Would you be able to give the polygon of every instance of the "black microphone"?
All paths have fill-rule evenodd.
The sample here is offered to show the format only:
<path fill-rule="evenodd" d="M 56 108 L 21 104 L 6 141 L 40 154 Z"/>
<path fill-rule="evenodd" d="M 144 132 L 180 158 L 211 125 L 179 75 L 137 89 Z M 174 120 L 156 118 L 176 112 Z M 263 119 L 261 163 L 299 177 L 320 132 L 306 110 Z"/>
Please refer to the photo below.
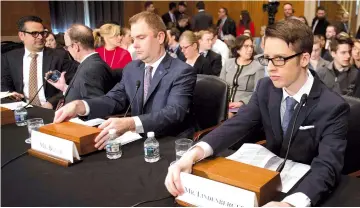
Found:
<path fill-rule="evenodd" d="M 140 86 L 140 82 L 141 84 L 140 80 L 137 80 L 136 83 L 136 91 L 130 103 L 130 104 L 127 109 L 124 115 L 124 119 L 126 117 L 129 110 L 133 102 L 134 101 Z"/>
<path fill-rule="evenodd" d="M 23 108 L 25 108 L 31 104 L 38 94 L 43 87 L 45 83 L 45 81 L 40 88 L 38 90 L 35 95 Z M 48 78 L 44 80 L 46 80 L 46 81 L 50 79 L 51 78 Z"/>
<path fill-rule="evenodd" d="M 294 122 L 293 122 L 290 136 L 290 140 L 288 145 L 286 154 L 284 160 L 279 166 L 276 171 L 280 173 L 283 169 L 287 160 L 289 151 L 290 149 L 291 144 L 293 137 L 294 130 L 298 115 L 302 107 L 306 104 L 307 100 L 307 94 L 303 94 L 300 101 L 300 105 L 295 115 Z"/>

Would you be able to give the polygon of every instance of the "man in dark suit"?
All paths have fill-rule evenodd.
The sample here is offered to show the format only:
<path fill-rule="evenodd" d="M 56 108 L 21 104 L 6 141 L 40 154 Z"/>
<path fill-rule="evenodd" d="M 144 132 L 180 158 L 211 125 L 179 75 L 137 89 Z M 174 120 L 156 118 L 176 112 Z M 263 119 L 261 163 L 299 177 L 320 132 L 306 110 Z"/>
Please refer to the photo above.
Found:
<path fill-rule="evenodd" d="M 107 132 L 111 129 L 116 129 L 118 136 L 128 131 L 134 131 L 138 133 L 144 133 L 153 131 L 158 136 L 164 136 L 166 135 L 184 137 L 192 135 L 189 119 L 189 110 L 192 102 L 192 98 L 196 80 L 196 74 L 192 67 L 177 59 L 174 59 L 165 52 L 166 38 L 166 28 L 160 17 L 153 13 L 147 12 L 142 12 L 132 17 L 129 22 L 131 26 L 131 35 L 134 39 L 134 48 L 136 49 L 138 60 L 129 63 L 123 70 L 123 79 L 110 91 L 104 96 L 98 98 L 74 101 L 66 105 L 55 113 L 54 123 L 58 123 L 78 115 L 83 115 L 92 118 L 104 117 L 122 112 L 126 110 L 133 97 L 135 97 L 134 101 L 131 106 L 131 115 L 134 117 L 120 118 L 110 118 L 98 127 L 102 129 L 100 134 L 95 138 L 95 148 L 103 149 L 109 136 Z M 137 86 L 139 82 L 141 83 L 137 90 Z"/>
<path fill-rule="evenodd" d="M 266 205 L 271 207 L 292 206 L 306 207 L 311 205 L 315 205 L 334 189 L 340 177 L 344 161 L 344 154 L 347 142 L 346 138 L 348 122 L 349 106 L 342 97 L 328 89 L 317 76 L 315 72 L 307 69 L 313 44 L 313 36 L 310 27 L 305 27 L 297 20 L 292 19 L 285 21 L 281 21 L 267 27 L 265 34 L 265 43 L 264 56 L 258 59 L 262 64 L 268 66 L 269 76 L 259 81 L 249 103 L 239 109 L 237 115 L 225 122 L 219 127 L 207 135 L 178 161 L 170 167 L 165 182 L 166 186 L 170 193 L 176 196 L 184 192 L 179 180 L 174 181 L 174 178 L 179 178 L 179 172 L 190 172 L 193 163 L 211 155 L 215 155 L 224 149 L 239 141 L 244 142 L 245 137 L 252 140 L 252 135 L 263 128 L 266 136 L 266 147 L 275 154 L 283 158 L 289 149 L 288 158 L 294 161 L 311 165 L 310 171 L 292 192 L 280 202 L 271 202 Z M 303 94 L 307 94 L 307 102 L 300 108 L 299 104 Z M 294 130 L 290 149 L 288 147 L 292 130 Z M 296 123 L 294 117 L 298 110 L 299 112 Z M 295 121 L 294 129 L 292 127 Z"/>
<path fill-rule="evenodd" d="M 325 36 L 326 32 L 326 29 L 329 24 L 329 23 L 326 18 L 326 12 L 324 8 L 320 6 L 317 9 L 316 17 L 313 19 L 311 27 L 314 35 L 318 35 L 319 34 Z"/>
<path fill-rule="evenodd" d="M 169 23 L 174 23 L 172 24 L 176 25 L 177 21 L 175 14 L 176 8 L 176 3 L 174 2 L 170 2 L 169 5 L 169 11 L 166 13 L 162 15 L 162 19 L 166 27 L 170 26 L 169 25 Z"/>
<path fill-rule="evenodd" d="M 349 33 L 349 14 L 348 12 L 344 12 L 342 15 L 341 20 L 342 21 L 340 21 L 335 24 L 337 27 L 337 29 L 338 33 L 343 32 Z"/>
<path fill-rule="evenodd" d="M 181 16 L 185 15 L 187 13 L 185 13 L 187 8 L 187 4 L 186 1 L 180 1 L 178 4 L 178 10 L 175 11 L 175 15 L 177 20 L 179 20 Z"/>
<path fill-rule="evenodd" d="M 223 7 L 221 7 L 218 12 L 219 19 L 217 23 L 217 34 L 219 39 L 222 40 L 225 35 L 233 35 L 235 38 L 236 36 L 236 25 L 234 21 L 229 17 L 228 16 L 228 12 L 227 8 Z"/>
<path fill-rule="evenodd" d="M 167 30 L 168 46 L 167 51 L 172 57 L 177 58 L 185 62 L 186 60 L 186 59 L 179 44 L 180 32 L 177 28 L 172 28 Z"/>
<path fill-rule="evenodd" d="M 213 25 L 213 17 L 205 11 L 205 5 L 203 1 L 199 1 L 198 3 L 197 1 L 196 8 L 198 9 L 198 13 L 193 16 L 191 25 L 192 27 L 192 31 L 196 32 L 201 30 L 205 30 L 209 28 Z"/>
<path fill-rule="evenodd" d="M 27 16 L 21 18 L 18 22 L 19 37 L 24 44 L 24 48 L 12 50 L 2 55 L 1 78 L 1 91 L 8 91 L 13 92 L 13 98 L 17 100 L 25 99 L 28 101 L 33 99 L 32 104 L 50 109 L 56 106 L 58 100 L 53 98 L 61 92 L 44 81 L 45 74 L 51 70 L 65 71 L 69 74 L 65 77 L 68 84 L 76 70 L 78 64 L 70 60 L 69 59 L 65 51 L 43 47 L 45 46 L 45 39 L 48 32 L 44 30 L 41 18 L 34 16 Z"/>
<path fill-rule="evenodd" d="M 98 53 L 95 52 L 94 45 L 94 39 L 92 30 L 85 25 L 73 24 L 66 32 L 64 37 L 65 41 L 65 47 L 76 61 L 80 63 L 76 73 L 69 85 L 64 82 L 64 72 L 59 81 L 55 82 L 55 83 L 50 80 L 48 82 L 64 93 L 64 102 L 65 104 L 78 99 L 88 99 L 103 96 L 115 85 L 115 81 L 113 78 L 110 67 L 102 60 Z"/>
<path fill-rule="evenodd" d="M 207 59 L 211 66 L 211 75 L 219 76 L 222 68 L 222 59 L 221 55 L 216 53 L 211 50 L 213 43 L 212 39 L 213 41 L 214 36 L 212 31 L 208 30 L 204 30 L 199 32 L 199 38 L 200 36 L 199 43 L 199 53 Z"/>

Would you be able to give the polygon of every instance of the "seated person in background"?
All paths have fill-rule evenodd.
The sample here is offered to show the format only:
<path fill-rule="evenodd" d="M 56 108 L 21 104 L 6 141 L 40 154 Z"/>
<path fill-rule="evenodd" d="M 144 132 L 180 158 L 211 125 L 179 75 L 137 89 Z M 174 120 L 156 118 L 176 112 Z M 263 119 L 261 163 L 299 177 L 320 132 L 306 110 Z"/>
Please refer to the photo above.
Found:
<path fill-rule="evenodd" d="M 179 44 L 180 32 L 176 27 L 171 27 L 173 28 L 167 29 L 167 33 L 168 43 L 167 51 L 172 57 L 177 58 L 183 61 L 187 60 L 186 59 Z"/>
<path fill-rule="evenodd" d="M 55 96 L 62 93 L 58 89 L 47 83 L 43 78 L 46 73 L 51 70 L 65 71 L 69 74 L 65 77 L 68 84 L 72 77 L 68 77 L 76 71 L 78 64 L 70 60 L 65 51 L 45 47 L 45 39 L 47 36 L 48 32 L 44 30 L 41 18 L 34 16 L 26 16 L 19 19 L 18 24 L 18 35 L 24 44 L 24 48 L 16 49 L 8 52 L 2 55 L 1 68 L 1 91 L 8 91 L 13 92 L 12 98 L 19 100 L 24 99 L 28 102 L 33 100 L 30 104 L 51 109 L 55 107 L 58 101 Z"/>
<path fill-rule="evenodd" d="M 127 131 L 133 131 L 139 133 L 146 133 L 152 131 L 158 136 L 175 136 L 182 137 L 193 136 L 194 131 L 191 126 L 189 109 L 192 103 L 192 98 L 196 81 L 196 74 L 192 67 L 181 61 L 173 58 L 165 52 L 166 38 L 166 28 L 161 18 L 157 15 L 151 12 L 142 12 L 130 18 L 129 23 L 131 26 L 131 35 L 134 40 L 134 45 L 139 59 L 128 64 L 123 71 L 123 79 L 110 91 L 105 95 L 97 98 L 82 100 L 77 100 L 70 103 L 58 110 L 55 114 L 54 122 L 58 123 L 80 115 L 90 118 L 101 118 L 123 112 L 127 109 L 132 98 L 136 95 L 135 99 L 131 106 L 131 115 L 134 117 L 120 118 L 110 118 L 98 127 L 102 129 L 100 134 L 95 138 L 95 147 L 99 149 L 103 149 L 109 137 L 108 133 L 110 129 L 116 129 L 118 135 L 121 135 Z M 138 82 L 141 82 L 138 94 L 136 86 Z"/>
<path fill-rule="evenodd" d="M 49 32 L 48 36 L 46 37 L 46 41 L 45 46 L 49 48 L 53 48 L 53 49 L 57 48 L 57 44 L 55 36 L 53 33 Z"/>
<path fill-rule="evenodd" d="M 222 69 L 221 73 L 220 78 L 226 81 L 230 87 L 229 99 L 229 109 L 234 108 L 239 108 L 243 105 L 247 105 L 252 95 L 255 90 L 258 80 L 264 77 L 264 66 L 261 65 L 258 60 L 254 60 L 254 48 L 252 39 L 250 37 L 243 35 L 236 38 L 235 47 L 233 48 L 234 58 L 228 59 Z M 229 117 L 233 117 L 233 113 L 229 113 Z"/>
<path fill-rule="evenodd" d="M 102 60 L 97 52 L 95 52 L 94 45 L 94 38 L 91 29 L 84 25 L 74 24 L 65 32 L 65 40 L 66 48 L 75 60 L 79 62 L 80 64 L 74 76 L 69 85 L 66 85 L 64 78 L 64 71 L 59 81 L 54 83 L 50 80 L 47 81 L 58 89 L 64 92 L 64 102 L 65 104 L 75 100 L 99 97 L 106 94 L 111 89 L 112 89 L 116 82 L 112 76 L 110 67 Z M 62 106 L 61 102 L 58 107 Z"/>
<path fill-rule="evenodd" d="M 180 35 L 184 32 L 188 30 L 191 30 L 191 27 L 189 21 L 189 16 L 185 14 L 183 15 L 181 15 L 177 21 L 177 28 L 180 32 Z"/>
<path fill-rule="evenodd" d="M 211 32 L 207 30 L 202 30 L 194 34 L 197 36 L 199 44 L 199 53 L 207 59 L 210 64 L 211 68 L 211 75 L 219 76 L 221 71 L 222 65 L 222 60 L 221 55 L 216 53 L 211 50 L 213 42 L 212 41 L 214 37 L 212 32 Z"/>
<path fill-rule="evenodd" d="M 212 40 L 212 46 L 211 50 L 218 54 L 220 54 L 222 58 L 222 66 L 224 65 L 225 61 L 229 59 L 230 57 L 230 51 L 226 44 L 227 43 L 225 43 L 219 39 L 218 40 L 218 35 L 215 29 L 211 28 L 210 27 L 209 31 L 214 33 L 213 34 L 214 38 Z"/>
<path fill-rule="evenodd" d="M 93 33 L 95 41 L 95 45 L 103 45 L 94 50 L 99 53 L 100 57 L 109 65 L 111 69 L 121 69 L 125 67 L 128 63 L 132 61 L 131 57 L 129 52 L 120 47 L 121 41 L 123 37 L 120 26 L 115 24 L 103 24 L 99 29 L 95 29 Z"/>
<path fill-rule="evenodd" d="M 195 70 L 197 74 L 203 74 L 212 75 L 211 67 L 210 64 L 206 58 L 200 55 L 198 49 L 199 45 L 197 37 L 192 31 L 186 31 L 181 35 L 180 40 L 180 47 L 185 56 L 186 60 L 186 63 L 192 66 Z"/>
<path fill-rule="evenodd" d="M 352 93 L 355 87 L 358 70 L 350 64 L 351 54 L 353 43 L 349 36 L 340 36 L 341 32 L 340 34 L 331 40 L 330 48 L 332 57 L 333 57 L 333 61 L 326 66 L 318 69 L 317 72 L 320 78 L 324 83 L 328 87 L 341 95 L 346 95 Z"/>
<path fill-rule="evenodd" d="M 131 35 L 131 32 L 129 28 L 122 28 L 123 30 L 123 38 L 121 40 L 120 47 L 129 52 L 133 61 L 134 60 L 136 59 L 136 54 L 135 50 L 133 46 Z"/>
<path fill-rule="evenodd" d="M 296 19 L 284 20 L 268 26 L 266 30 L 264 56 L 259 59 L 260 63 L 268 66 L 270 77 L 261 79 L 248 104 L 240 108 L 236 116 L 226 121 L 219 127 L 208 134 L 179 160 L 170 166 L 165 182 L 168 191 L 175 196 L 182 194 L 184 190 L 179 179 L 180 172 L 190 172 L 194 163 L 206 157 L 217 154 L 238 141 L 243 142 L 244 139 L 256 139 L 250 137 L 257 131 L 265 130 L 266 138 L 266 147 L 275 154 L 283 158 L 286 154 L 293 122 L 291 119 L 299 108 L 295 106 L 304 94 L 308 95 L 307 102 L 300 112 L 293 132 L 294 136 L 288 156 L 290 160 L 311 165 L 310 171 L 281 202 L 269 202 L 266 206 L 274 207 L 289 206 L 304 207 L 312 205 L 316 206 L 328 194 L 334 189 L 340 177 L 344 161 L 344 155 L 347 142 L 346 137 L 348 124 L 349 106 L 342 97 L 328 89 L 319 79 L 316 73 L 307 69 L 313 44 L 313 35 L 310 27 L 306 27 L 303 23 Z M 308 126 L 315 125 L 314 129 L 299 130 L 299 126 Z"/>
<path fill-rule="evenodd" d="M 354 46 L 352 48 L 352 60 L 353 66 L 359 70 L 360 70 L 360 40 L 358 39 L 353 39 Z"/>
<path fill-rule="evenodd" d="M 329 63 L 329 61 L 324 60 L 321 56 L 321 49 L 320 42 L 321 40 L 317 37 L 319 36 L 314 36 L 313 49 L 311 55 L 309 67 L 309 69 L 311 69 L 315 71 L 319 68 L 327 66 Z"/>

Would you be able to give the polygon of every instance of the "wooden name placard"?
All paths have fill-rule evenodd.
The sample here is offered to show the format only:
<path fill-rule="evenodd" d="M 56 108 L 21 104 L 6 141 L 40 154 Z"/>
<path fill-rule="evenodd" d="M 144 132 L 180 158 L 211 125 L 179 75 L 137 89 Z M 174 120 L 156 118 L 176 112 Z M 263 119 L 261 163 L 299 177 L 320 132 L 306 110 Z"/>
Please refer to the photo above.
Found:
<path fill-rule="evenodd" d="M 11 110 L 7 108 L 1 107 L 0 106 L 1 120 L 1 125 L 11 124 L 15 123 L 15 121 L 14 112 Z"/>
<path fill-rule="evenodd" d="M 227 159 L 225 158 L 219 157 L 211 160 L 205 160 L 200 162 L 193 166 L 192 174 L 205 178 L 240 188 L 250 191 L 255 193 L 258 201 L 258 205 L 261 206 L 265 204 L 270 201 L 278 194 L 281 187 L 280 173 L 242 163 Z M 194 206 L 184 201 L 177 200 L 178 203 L 183 206 Z"/>

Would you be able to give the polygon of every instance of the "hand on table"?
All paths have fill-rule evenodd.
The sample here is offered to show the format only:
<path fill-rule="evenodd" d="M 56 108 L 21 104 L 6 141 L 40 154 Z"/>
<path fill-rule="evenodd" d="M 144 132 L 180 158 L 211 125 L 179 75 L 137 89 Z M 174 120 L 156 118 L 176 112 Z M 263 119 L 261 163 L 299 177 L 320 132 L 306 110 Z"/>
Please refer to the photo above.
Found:
<path fill-rule="evenodd" d="M 85 106 L 83 102 L 79 100 L 75 100 L 67 104 L 59 109 L 55 112 L 54 123 L 61 123 L 61 122 L 70 120 L 70 119 L 75 117 L 78 115 L 84 115 L 85 113 Z"/>
<path fill-rule="evenodd" d="M 293 207 L 293 206 L 285 202 L 277 202 L 274 201 L 270 202 L 264 205 L 263 207 Z"/>

